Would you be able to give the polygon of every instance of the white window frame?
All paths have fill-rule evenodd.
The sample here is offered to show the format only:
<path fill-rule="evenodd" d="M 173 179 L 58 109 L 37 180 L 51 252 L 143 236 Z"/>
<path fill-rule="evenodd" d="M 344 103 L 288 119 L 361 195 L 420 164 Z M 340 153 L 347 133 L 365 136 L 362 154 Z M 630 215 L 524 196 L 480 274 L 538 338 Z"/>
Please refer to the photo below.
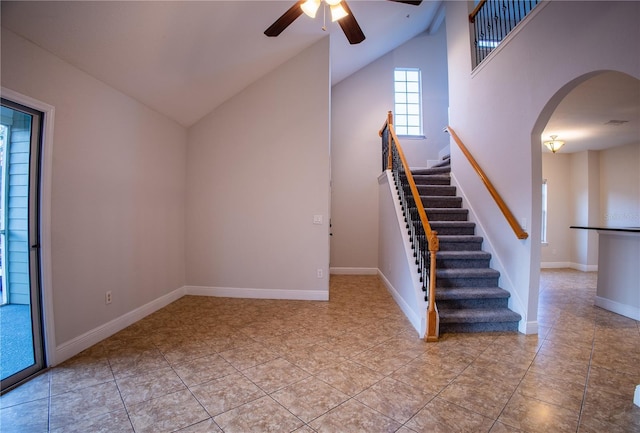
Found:
<path fill-rule="evenodd" d="M 394 128 L 397 135 L 408 137 L 424 138 L 423 127 L 422 91 L 421 72 L 419 68 L 394 68 Z"/>

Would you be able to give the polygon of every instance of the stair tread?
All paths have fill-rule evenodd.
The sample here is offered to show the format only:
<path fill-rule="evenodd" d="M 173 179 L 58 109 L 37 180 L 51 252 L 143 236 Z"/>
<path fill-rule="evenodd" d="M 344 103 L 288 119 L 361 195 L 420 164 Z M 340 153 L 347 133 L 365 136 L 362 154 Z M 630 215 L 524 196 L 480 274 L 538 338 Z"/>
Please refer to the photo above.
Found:
<path fill-rule="evenodd" d="M 458 221 L 440 220 L 437 220 L 433 221 L 429 221 L 430 225 L 433 226 L 445 226 L 466 227 L 475 227 L 475 223 L 474 222 L 466 221 Z"/>
<path fill-rule="evenodd" d="M 510 296 L 509 292 L 499 287 L 465 287 L 461 288 L 441 288 L 436 291 L 436 300 L 474 299 L 499 298 L 509 298 Z"/>
<path fill-rule="evenodd" d="M 441 242 L 478 242 L 483 240 L 482 236 L 472 235 L 439 235 L 438 238 Z"/>
<path fill-rule="evenodd" d="M 485 251 L 479 250 L 471 250 L 467 251 L 439 251 L 435 254 L 437 258 L 450 259 L 482 259 L 491 258 L 491 254 Z"/>
<path fill-rule="evenodd" d="M 436 282 L 438 277 L 461 277 L 465 278 L 482 277 L 492 277 L 500 275 L 499 271 L 491 268 L 457 268 L 455 269 L 436 269 Z"/>
<path fill-rule="evenodd" d="M 519 321 L 521 318 L 520 314 L 514 312 L 506 308 L 498 308 L 458 309 L 451 309 L 443 308 L 438 310 L 441 323 L 457 323 L 462 322 L 467 323 L 496 322 Z"/>
<path fill-rule="evenodd" d="M 424 169 L 422 169 L 412 170 L 412 175 L 427 175 L 436 174 L 449 173 L 451 169 L 449 165 L 445 165 L 447 166 Z"/>

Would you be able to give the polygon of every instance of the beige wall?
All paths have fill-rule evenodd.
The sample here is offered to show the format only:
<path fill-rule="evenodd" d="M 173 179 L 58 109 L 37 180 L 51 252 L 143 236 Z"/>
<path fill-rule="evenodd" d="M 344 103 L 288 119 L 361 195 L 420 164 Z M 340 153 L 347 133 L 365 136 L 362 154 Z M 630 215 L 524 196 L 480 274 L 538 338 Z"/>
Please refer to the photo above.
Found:
<path fill-rule="evenodd" d="M 638 227 L 640 223 L 640 143 L 633 143 L 599 151 L 586 151 L 568 154 L 559 153 L 554 155 L 546 153 L 542 155 L 543 178 L 548 179 L 548 245 L 542 247 L 541 262 L 542 267 L 570 267 L 584 271 L 597 270 L 598 245 L 599 245 L 597 232 L 569 229 L 570 225 L 624 227 Z"/>
<path fill-rule="evenodd" d="M 448 146 L 448 137 L 441 131 L 447 122 L 448 91 L 445 30 L 443 25 L 435 35 L 422 34 L 377 60 L 341 82 L 332 88 L 331 153 L 332 187 L 331 203 L 332 208 L 331 269 L 335 272 L 374 272 L 378 267 L 378 188 L 376 179 L 382 171 L 381 152 L 381 140 L 377 133 L 385 121 L 387 112 L 393 109 L 393 72 L 395 67 L 419 67 L 422 72 L 423 114 L 425 139 L 400 140 L 411 167 L 425 167 L 428 160 L 438 159 L 439 152 Z"/>
<path fill-rule="evenodd" d="M 183 286 L 185 282 L 184 252 L 186 156 L 186 132 L 183 127 L 14 34 L 2 29 L 2 86 L 54 106 L 55 116 L 51 194 L 52 284 L 56 345 L 61 345 Z M 105 291 L 112 291 L 113 303 L 105 304 Z"/>
<path fill-rule="evenodd" d="M 188 142 L 187 219 L 187 283 L 210 293 L 223 293 L 228 296 L 311 298 L 328 298 L 329 232 L 328 228 L 330 192 L 329 141 L 330 106 L 329 39 L 325 38 L 250 86 L 190 128 Z M 322 215 L 323 225 L 313 224 L 314 215 Z M 322 273 L 322 278 L 317 277 L 318 268 Z"/>
<path fill-rule="evenodd" d="M 500 263 L 501 285 L 512 293 L 511 301 L 515 310 L 523 315 L 521 332 L 536 333 L 540 257 L 540 185 L 542 177 L 540 136 L 556 106 L 581 78 L 598 71 L 615 70 L 640 78 L 640 66 L 635 55 L 640 34 L 637 22 L 640 17 L 640 4 L 636 2 L 576 2 L 550 1 L 539 4 L 526 22 L 521 23 L 513 34 L 473 72 L 471 66 L 471 42 L 468 19 L 471 3 L 450 1 L 446 5 L 450 116 L 451 124 L 503 197 L 519 222 L 526 218 L 530 238 L 523 241 L 516 238 L 496 206 L 477 206 L 475 216 L 485 231 L 487 241 L 492 245 L 493 263 Z M 460 152 L 452 147 L 453 173 L 466 196 L 478 203 L 490 202 L 491 198 Z"/>

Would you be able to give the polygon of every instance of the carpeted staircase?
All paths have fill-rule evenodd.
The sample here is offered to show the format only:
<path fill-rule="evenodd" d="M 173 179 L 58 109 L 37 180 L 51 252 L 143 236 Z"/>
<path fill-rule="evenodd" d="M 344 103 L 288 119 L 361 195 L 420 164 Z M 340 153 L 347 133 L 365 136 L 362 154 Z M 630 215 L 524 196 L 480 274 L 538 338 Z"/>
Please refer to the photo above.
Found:
<path fill-rule="evenodd" d="M 483 238 L 475 235 L 475 223 L 468 221 L 468 210 L 462 208 L 462 198 L 456 196 L 456 187 L 450 185 L 450 162 L 447 156 L 441 163 L 431 169 L 411 170 L 432 228 L 438 234 L 440 249 L 436 257 L 436 304 L 439 312 L 441 333 L 456 332 L 517 331 L 521 316 L 508 308 L 509 293 L 498 286 L 499 272 L 490 267 L 491 254 L 482 250 Z"/>

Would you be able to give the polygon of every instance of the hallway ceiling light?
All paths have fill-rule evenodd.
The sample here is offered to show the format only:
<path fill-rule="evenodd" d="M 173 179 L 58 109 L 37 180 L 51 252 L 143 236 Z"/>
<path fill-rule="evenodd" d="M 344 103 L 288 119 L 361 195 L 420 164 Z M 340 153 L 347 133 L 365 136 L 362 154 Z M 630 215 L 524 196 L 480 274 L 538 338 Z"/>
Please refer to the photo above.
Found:
<path fill-rule="evenodd" d="M 551 140 L 550 141 L 546 141 L 543 143 L 552 153 L 556 153 L 565 143 L 564 141 L 557 140 L 557 135 L 552 135 L 550 136 Z"/>

